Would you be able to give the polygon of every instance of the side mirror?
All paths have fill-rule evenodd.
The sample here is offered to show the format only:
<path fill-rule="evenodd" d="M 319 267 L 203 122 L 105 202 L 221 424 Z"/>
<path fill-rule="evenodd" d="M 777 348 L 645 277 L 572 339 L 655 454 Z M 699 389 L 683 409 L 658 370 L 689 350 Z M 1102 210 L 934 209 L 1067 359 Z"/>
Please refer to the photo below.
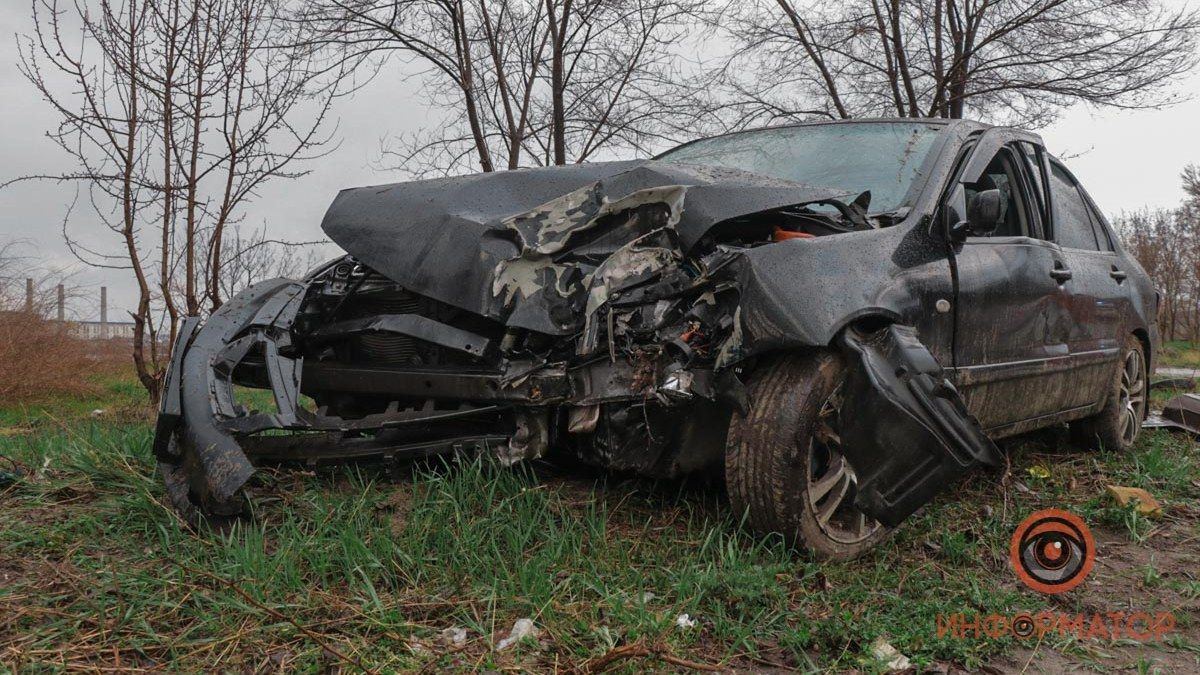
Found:
<path fill-rule="evenodd" d="M 1005 204 L 999 189 L 990 189 L 976 193 L 969 201 L 967 208 L 967 222 L 970 228 L 970 234 L 977 236 L 987 236 L 993 233 L 1004 219 Z"/>
<path fill-rule="evenodd" d="M 953 242 L 961 242 L 970 236 L 987 236 L 994 232 L 1003 220 L 1006 205 L 998 189 L 989 189 L 974 194 L 968 201 L 966 208 L 967 214 L 966 219 L 960 219 L 955 209 L 949 209 L 947 227 L 948 238 Z M 962 199 L 960 191 L 958 198 Z"/>

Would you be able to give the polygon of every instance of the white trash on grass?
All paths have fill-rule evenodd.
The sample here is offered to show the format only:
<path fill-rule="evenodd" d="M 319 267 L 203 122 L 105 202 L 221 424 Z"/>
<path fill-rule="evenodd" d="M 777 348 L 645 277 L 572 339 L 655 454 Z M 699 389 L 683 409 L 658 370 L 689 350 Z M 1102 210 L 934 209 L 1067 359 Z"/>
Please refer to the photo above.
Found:
<path fill-rule="evenodd" d="M 460 645 L 466 642 L 467 636 L 467 629 L 460 627 L 450 627 L 441 631 L 440 636 L 443 642 L 453 645 Z"/>
<path fill-rule="evenodd" d="M 686 612 L 676 617 L 675 623 L 678 628 L 685 629 L 693 628 L 697 625 L 697 621 L 689 616 Z"/>
<path fill-rule="evenodd" d="M 872 642 L 870 650 L 872 657 L 886 664 L 890 671 L 900 671 L 905 670 L 911 667 L 911 661 L 894 647 L 881 635 Z"/>
<path fill-rule="evenodd" d="M 496 643 L 496 651 L 503 651 L 515 645 L 527 637 L 536 637 L 538 631 L 532 620 L 528 618 L 521 618 L 515 622 L 509 636 Z"/>

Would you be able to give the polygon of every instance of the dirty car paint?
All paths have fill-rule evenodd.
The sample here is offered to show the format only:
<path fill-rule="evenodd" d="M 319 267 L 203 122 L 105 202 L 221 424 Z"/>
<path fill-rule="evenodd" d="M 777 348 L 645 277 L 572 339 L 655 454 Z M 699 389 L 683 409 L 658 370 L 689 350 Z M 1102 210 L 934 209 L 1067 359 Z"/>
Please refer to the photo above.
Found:
<path fill-rule="evenodd" d="M 154 446 L 170 485 L 185 480 L 188 489 L 171 491 L 177 506 L 224 516 L 244 509 L 243 491 L 258 462 L 284 460 L 315 462 L 364 457 L 392 460 L 462 452 L 491 454 L 505 464 L 537 458 L 558 447 L 602 466 L 664 477 L 708 469 L 721 461 L 729 418 L 749 405 L 744 381 L 759 357 L 778 351 L 839 349 L 848 357 L 847 459 L 862 479 L 857 506 L 886 525 L 895 525 L 967 471 L 999 463 L 998 452 L 954 388 L 954 314 L 929 309 L 954 297 L 953 251 L 915 207 L 910 218 L 868 216 L 870 193 L 856 195 L 723 168 L 642 161 L 524 170 L 346 190 L 338 195 L 322 222 L 326 233 L 349 253 L 297 281 L 271 280 L 249 288 L 202 323 L 189 322 L 174 351 Z M 274 411 L 250 411 L 236 401 L 235 384 L 272 390 Z M 804 233 L 777 241 L 777 230 Z M 304 394 L 316 405 L 300 406 Z"/>

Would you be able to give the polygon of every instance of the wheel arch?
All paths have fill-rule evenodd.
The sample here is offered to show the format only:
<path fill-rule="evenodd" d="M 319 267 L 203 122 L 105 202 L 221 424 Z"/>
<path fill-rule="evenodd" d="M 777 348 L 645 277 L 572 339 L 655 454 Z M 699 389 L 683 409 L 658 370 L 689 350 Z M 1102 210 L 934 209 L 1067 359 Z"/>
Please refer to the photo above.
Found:
<path fill-rule="evenodd" d="M 1152 341 L 1148 331 L 1144 327 L 1139 327 L 1132 330 L 1132 335 L 1136 337 L 1140 342 L 1144 350 L 1147 381 L 1149 381 L 1149 377 L 1154 371 L 1154 365 L 1153 360 L 1155 355 L 1152 345 Z"/>

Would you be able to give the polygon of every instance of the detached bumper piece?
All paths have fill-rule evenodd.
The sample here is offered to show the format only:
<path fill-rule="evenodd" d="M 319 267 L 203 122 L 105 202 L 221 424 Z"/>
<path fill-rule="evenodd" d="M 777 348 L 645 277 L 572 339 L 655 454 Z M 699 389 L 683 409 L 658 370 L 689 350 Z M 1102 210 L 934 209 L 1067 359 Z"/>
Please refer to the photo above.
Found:
<path fill-rule="evenodd" d="M 848 330 L 844 338 L 845 345 L 859 358 L 861 367 L 850 367 L 844 391 L 842 447 L 858 478 L 856 505 L 864 512 L 888 526 L 895 526 L 966 473 L 982 466 L 998 466 L 1001 462 L 1000 452 L 969 413 L 956 389 L 945 377 L 942 367 L 919 341 L 912 327 L 894 325 L 868 334 Z"/>
<path fill-rule="evenodd" d="M 1143 428 L 1167 428 L 1186 432 L 1200 437 L 1200 395 L 1194 394 L 1182 394 L 1172 398 L 1165 404 L 1161 414 L 1150 414 L 1142 425 Z"/>
<path fill-rule="evenodd" d="M 529 437 L 528 428 L 540 429 L 531 412 L 513 413 L 505 403 L 444 409 L 427 404 L 418 409 L 401 410 L 395 404 L 384 411 L 349 420 L 300 407 L 304 358 L 292 350 L 292 328 L 308 291 L 308 284 L 279 279 L 253 285 L 214 313 L 203 323 L 193 317 L 183 321 L 165 380 L 153 448 L 173 503 L 185 516 L 230 517 L 245 510 L 244 487 L 254 472 L 254 461 L 306 461 L 361 458 L 408 459 L 449 452 L 503 448 L 519 435 L 523 452 L 540 453 L 543 438 Z M 487 341 L 454 329 L 430 320 L 411 321 L 402 318 L 374 329 L 417 332 L 427 339 L 441 340 L 465 350 L 486 349 Z M 234 383 L 245 383 L 270 390 L 274 400 L 273 412 L 251 411 L 237 402 Z M 326 328 L 328 334 L 339 328 L 352 332 L 371 328 L 350 323 Z M 513 426 L 514 434 L 497 433 Z"/>

